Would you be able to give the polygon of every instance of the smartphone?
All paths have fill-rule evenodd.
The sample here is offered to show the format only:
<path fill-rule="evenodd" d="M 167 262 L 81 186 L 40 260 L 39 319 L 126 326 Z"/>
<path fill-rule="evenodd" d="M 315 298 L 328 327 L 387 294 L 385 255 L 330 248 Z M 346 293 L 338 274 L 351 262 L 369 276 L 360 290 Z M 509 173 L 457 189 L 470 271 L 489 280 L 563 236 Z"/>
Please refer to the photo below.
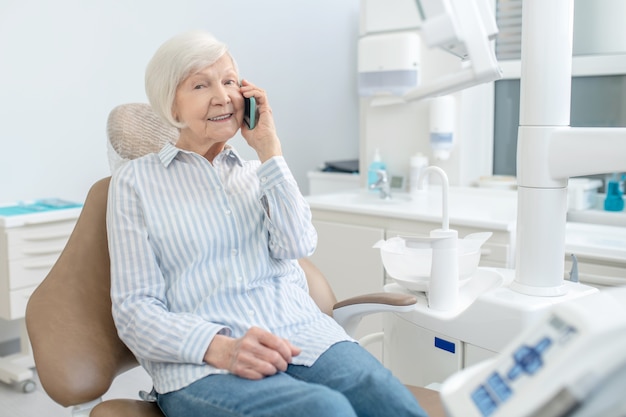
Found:
<path fill-rule="evenodd" d="M 256 127 L 257 120 L 256 101 L 254 97 L 246 98 L 244 96 L 245 105 L 244 120 L 249 129 L 254 129 L 255 125 Z"/>

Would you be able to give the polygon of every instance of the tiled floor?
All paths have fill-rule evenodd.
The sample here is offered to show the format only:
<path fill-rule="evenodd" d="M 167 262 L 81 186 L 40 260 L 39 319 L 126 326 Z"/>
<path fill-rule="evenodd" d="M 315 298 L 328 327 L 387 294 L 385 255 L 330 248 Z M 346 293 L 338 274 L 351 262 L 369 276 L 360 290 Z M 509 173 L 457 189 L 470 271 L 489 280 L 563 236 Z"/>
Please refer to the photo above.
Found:
<path fill-rule="evenodd" d="M 38 385 L 35 391 L 31 393 L 23 393 L 14 387 L 0 383 L 0 417 L 67 417 L 71 416 L 71 409 L 62 407 L 51 400 L 37 381 Z M 140 368 L 138 367 L 118 376 L 109 392 L 103 398 L 138 398 L 138 390 L 144 390 L 149 391 L 151 387 L 151 382 L 149 376 Z"/>

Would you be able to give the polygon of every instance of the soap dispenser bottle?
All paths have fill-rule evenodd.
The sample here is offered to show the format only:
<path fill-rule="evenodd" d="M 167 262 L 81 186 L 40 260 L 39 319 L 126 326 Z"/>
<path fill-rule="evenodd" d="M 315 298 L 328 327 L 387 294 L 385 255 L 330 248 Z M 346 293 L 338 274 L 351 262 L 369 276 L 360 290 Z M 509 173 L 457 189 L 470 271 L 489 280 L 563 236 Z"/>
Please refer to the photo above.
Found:
<path fill-rule="evenodd" d="M 620 183 L 617 174 L 613 174 L 612 178 L 607 182 L 606 197 L 604 203 L 604 209 L 607 211 L 622 211 L 624 208 L 624 204 L 623 193 L 620 187 Z"/>
<path fill-rule="evenodd" d="M 379 178 L 378 171 L 386 171 L 386 164 L 382 160 L 378 147 L 375 151 L 373 159 L 369 166 L 368 171 L 368 189 L 372 190 L 372 186 L 377 183 Z"/>

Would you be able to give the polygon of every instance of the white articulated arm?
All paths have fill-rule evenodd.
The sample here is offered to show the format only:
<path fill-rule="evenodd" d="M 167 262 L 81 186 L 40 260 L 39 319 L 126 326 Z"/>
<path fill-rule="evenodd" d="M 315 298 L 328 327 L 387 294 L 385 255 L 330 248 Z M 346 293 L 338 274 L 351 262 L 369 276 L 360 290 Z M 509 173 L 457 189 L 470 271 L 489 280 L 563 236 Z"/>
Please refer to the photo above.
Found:
<path fill-rule="evenodd" d="M 412 310 L 417 303 L 417 299 L 414 295 L 394 293 L 374 293 L 350 298 L 340 302 L 335 305 L 333 311 L 333 317 L 346 331 L 350 336 L 354 336 L 357 327 L 362 318 L 367 315 L 382 312 L 406 312 Z"/>
<path fill-rule="evenodd" d="M 448 94 L 480 84 L 502 78 L 502 72 L 497 61 L 492 43 L 498 31 L 494 17 L 488 3 L 484 0 L 418 0 L 423 21 L 420 33 L 429 47 L 438 47 L 461 58 L 459 69 L 455 72 L 444 74 L 435 79 L 408 92 L 404 96 L 404 101 L 413 101 Z"/>

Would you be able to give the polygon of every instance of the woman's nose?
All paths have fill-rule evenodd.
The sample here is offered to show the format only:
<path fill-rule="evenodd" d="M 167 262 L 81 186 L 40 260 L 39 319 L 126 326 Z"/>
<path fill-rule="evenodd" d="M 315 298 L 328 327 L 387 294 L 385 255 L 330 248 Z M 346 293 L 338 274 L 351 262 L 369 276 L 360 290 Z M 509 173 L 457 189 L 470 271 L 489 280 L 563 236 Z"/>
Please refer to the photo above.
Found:
<path fill-rule="evenodd" d="M 228 89 L 221 85 L 216 87 L 216 89 L 214 93 L 214 100 L 216 104 L 229 104 L 231 101 L 231 97 L 230 97 Z"/>

